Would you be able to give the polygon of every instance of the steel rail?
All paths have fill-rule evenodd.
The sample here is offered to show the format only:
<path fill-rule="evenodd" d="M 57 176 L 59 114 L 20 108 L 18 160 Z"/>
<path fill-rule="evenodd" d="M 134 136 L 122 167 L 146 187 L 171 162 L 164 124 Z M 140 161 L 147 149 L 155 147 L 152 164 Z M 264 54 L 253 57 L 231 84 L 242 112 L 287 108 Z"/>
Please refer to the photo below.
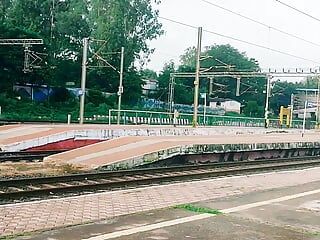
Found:
<path fill-rule="evenodd" d="M 137 174 L 147 174 L 151 172 L 154 173 L 182 171 L 187 171 L 201 169 L 207 169 L 223 167 L 230 167 L 248 165 L 253 165 L 270 163 L 274 163 L 303 160 L 320 160 L 320 156 L 305 156 L 303 157 L 295 157 L 276 159 L 265 159 L 259 160 L 231 162 L 221 162 L 208 164 L 190 165 L 163 167 L 159 167 L 143 168 L 126 170 L 112 171 L 105 171 L 89 173 L 81 173 L 75 174 L 54 176 L 40 177 L 24 178 L 8 179 L 0 180 L 0 187 L 15 186 L 31 185 L 38 184 L 47 184 L 60 182 L 81 181 L 88 179 L 94 179 L 115 177 L 136 175 Z"/>
<path fill-rule="evenodd" d="M 54 177 L 7 180 L 0 181 L 0 200 L 8 200 L 32 197 L 49 196 L 55 194 L 102 190 L 100 189 L 109 190 L 144 185 L 157 184 L 165 182 L 190 180 L 244 174 L 249 174 L 263 171 L 278 170 L 316 166 L 320 166 L 320 159 L 316 158 L 312 159 L 310 158 L 306 160 L 271 160 L 229 163 L 224 163 L 192 166 L 144 169 L 86 174 L 80 174 Z"/>
<path fill-rule="evenodd" d="M 29 161 L 32 161 L 41 160 L 45 157 L 55 154 L 63 152 L 63 150 L 49 150 L 47 151 L 29 151 L 22 152 L 24 151 L 18 152 L 0 152 L 0 163 L 11 161 L 9 162 Z"/>

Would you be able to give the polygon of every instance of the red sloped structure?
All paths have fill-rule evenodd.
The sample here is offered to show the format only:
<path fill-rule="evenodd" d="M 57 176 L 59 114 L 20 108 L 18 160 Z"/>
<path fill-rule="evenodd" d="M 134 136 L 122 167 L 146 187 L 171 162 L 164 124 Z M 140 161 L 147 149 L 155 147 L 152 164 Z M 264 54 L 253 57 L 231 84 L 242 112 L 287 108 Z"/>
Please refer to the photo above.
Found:
<path fill-rule="evenodd" d="M 57 150 L 70 150 L 86 146 L 97 143 L 98 143 L 104 140 L 100 140 L 92 139 L 83 140 L 67 139 L 69 140 L 65 140 L 40 146 L 27 149 L 24 151 L 38 151 Z"/>

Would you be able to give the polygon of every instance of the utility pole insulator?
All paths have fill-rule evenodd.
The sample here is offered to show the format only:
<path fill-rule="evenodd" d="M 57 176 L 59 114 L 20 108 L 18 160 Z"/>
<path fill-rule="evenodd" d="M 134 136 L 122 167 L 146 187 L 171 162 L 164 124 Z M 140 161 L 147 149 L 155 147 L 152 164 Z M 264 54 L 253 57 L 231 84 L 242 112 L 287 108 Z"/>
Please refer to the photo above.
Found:
<path fill-rule="evenodd" d="M 213 77 L 209 78 L 209 97 L 213 92 L 213 78 L 211 78 Z"/>
<path fill-rule="evenodd" d="M 236 78 L 237 80 L 236 95 L 238 98 L 240 95 L 240 91 L 241 81 L 241 77 L 238 77 Z"/>

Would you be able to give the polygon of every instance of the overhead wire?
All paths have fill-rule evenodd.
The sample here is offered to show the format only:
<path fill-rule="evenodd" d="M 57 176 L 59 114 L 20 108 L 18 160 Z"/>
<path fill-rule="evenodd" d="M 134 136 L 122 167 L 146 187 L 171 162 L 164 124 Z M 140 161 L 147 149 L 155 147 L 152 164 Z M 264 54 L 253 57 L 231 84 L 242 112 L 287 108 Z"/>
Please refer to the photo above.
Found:
<path fill-rule="evenodd" d="M 274 52 L 284 55 L 292 57 L 298 59 L 306 61 L 311 62 L 318 64 L 320 64 L 320 62 L 302 57 L 289 53 L 279 50 L 262 45 L 244 40 L 234 37 L 226 35 L 209 30 L 203 29 L 204 32 L 225 38 L 229 39 L 249 45 L 264 49 Z M 191 28 L 196 29 L 198 29 L 198 27 L 192 25 L 168 18 L 160 16 L 159 17 L 159 18 L 176 24 Z"/>
<path fill-rule="evenodd" d="M 319 22 L 320 22 L 320 19 L 316 17 L 315 17 L 310 14 L 298 9 L 298 8 L 295 7 L 283 2 L 279 0 L 274 0 L 281 4 L 293 10 L 310 18 Z"/>
<path fill-rule="evenodd" d="M 288 36 L 289 36 L 307 43 L 311 44 L 315 46 L 320 47 L 320 44 L 316 43 L 301 37 L 291 33 L 287 32 L 283 30 L 269 25 L 259 21 L 250 17 L 248 17 L 240 13 L 226 8 L 212 2 L 205 0 L 199 0 L 201 1 L 215 7 L 230 13 L 238 16 L 245 19 L 255 23 L 261 26 L 268 28 L 268 29 L 276 31 Z"/>

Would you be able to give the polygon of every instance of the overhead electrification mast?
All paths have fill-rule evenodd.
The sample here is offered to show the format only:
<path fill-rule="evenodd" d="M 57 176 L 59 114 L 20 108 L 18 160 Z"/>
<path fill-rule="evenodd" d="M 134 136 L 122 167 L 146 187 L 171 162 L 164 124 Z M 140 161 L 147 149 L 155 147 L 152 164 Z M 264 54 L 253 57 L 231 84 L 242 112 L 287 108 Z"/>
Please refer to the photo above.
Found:
<path fill-rule="evenodd" d="M 24 56 L 24 65 L 23 72 L 31 72 L 33 68 L 39 68 L 38 64 L 43 61 L 42 60 L 41 54 L 33 51 L 29 49 L 34 45 L 43 45 L 43 40 L 41 39 L 0 39 L 0 45 L 4 45 L 11 46 L 16 45 L 23 46 L 25 55 Z"/>

